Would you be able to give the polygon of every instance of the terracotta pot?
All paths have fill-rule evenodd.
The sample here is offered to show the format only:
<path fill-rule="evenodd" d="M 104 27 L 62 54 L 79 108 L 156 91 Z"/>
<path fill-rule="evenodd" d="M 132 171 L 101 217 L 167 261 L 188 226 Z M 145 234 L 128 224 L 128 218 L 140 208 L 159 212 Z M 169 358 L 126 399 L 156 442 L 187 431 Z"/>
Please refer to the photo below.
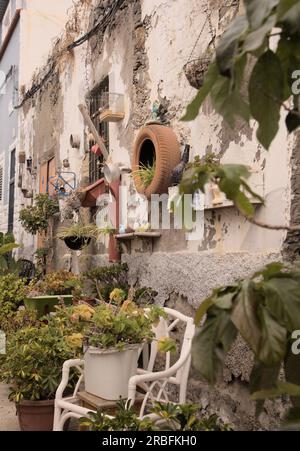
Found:
<path fill-rule="evenodd" d="M 134 176 L 135 185 L 137 190 L 140 194 L 144 194 L 148 199 L 153 194 L 161 194 L 168 193 L 168 189 L 171 183 L 171 177 L 173 169 L 181 162 L 180 145 L 174 131 L 169 127 L 161 125 L 149 125 L 141 129 L 136 140 L 133 155 L 132 168 L 133 172 L 139 170 L 142 165 L 152 165 L 155 160 L 156 164 L 155 174 L 151 183 L 148 187 L 144 186 L 139 176 Z"/>
<path fill-rule="evenodd" d="M 54 407 L 54 400 L 48 400 L 46 401 L 21 401 L 17 406 L 17 410 L 19 422 L 20 427 L 21 431 L 52 431 L 53 427 Z"/>

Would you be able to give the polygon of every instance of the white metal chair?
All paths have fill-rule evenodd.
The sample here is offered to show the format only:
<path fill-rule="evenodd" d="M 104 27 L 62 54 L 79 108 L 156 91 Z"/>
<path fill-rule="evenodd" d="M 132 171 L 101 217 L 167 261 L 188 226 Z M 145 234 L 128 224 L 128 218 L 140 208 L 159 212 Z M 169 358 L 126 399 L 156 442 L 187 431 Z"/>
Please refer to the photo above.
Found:
<path fill-rule="evenodd" d="M 130 378 L 128 386 L 128 398 L 130 406 L 134 405 L 137 395 L 137 387 L 139 387 L 144 391 L 143 399 L 139 414 L 140 418 L 145 417 L 147 405 L 156 401 L 165 402 L 170 401 L 170 395 L 177 398 L 177 402 L 181 404 L 186 403 L 186 396 L 187 384 L 191 361 L 191 345 L 195 330 L 193 318 L 188 317 L 175 310 L 165 308 L 168 318 L 166 319 L 161 319 L 159 325 L 154 329 L 155 335 L 155 339 L 149 346 L 145 346 L 143 350 L 143 368 L 139 368 L 136 375 Z M 56 393 L 54 422 L 53 431 L 62 431 L 66 421 L 71 418 L 76 418 L 87 417 L 92 410 L 80 406 L 80 401 L 78 393 L 84 383 L 84 360 L 69 360 L 64 363 L 62 373 L 62 379 Z M 175 363 L 171 363 L 171 357 L 170 353 L 165 353 L 165 360 L 164 369 L 155 372 L 155 364 L 157 363 L 161 366 L 161 359 L 157 362 L 158 346 L 157 342 L 160 338 L 169 337 L 171 332 L 179 326 L 183 327 L 183 335 L 178 359 Z M 70 368 L 76 368 L 79 373 L 79 378 L 72 396 L 70 397 L 64 397 L 64 392 L 69 382 Z"/>

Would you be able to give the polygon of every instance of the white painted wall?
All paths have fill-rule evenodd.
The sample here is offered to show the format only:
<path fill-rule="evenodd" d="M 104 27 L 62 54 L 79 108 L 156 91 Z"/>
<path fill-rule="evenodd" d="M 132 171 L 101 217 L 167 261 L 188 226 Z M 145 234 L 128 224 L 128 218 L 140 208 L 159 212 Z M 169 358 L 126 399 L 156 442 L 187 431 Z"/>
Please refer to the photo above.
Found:
<path fill-rule="evenodd" d="M 30 81 L 34 72 L 44 64 L 49 53 L 51 46 L 54 41 L 64 30 L 67 18 L 68 11 L 73 4 L 73 0 L 24 0 L 24 8 L 21 14 L 21 56 L 20 85 L 27 85 Z"/>

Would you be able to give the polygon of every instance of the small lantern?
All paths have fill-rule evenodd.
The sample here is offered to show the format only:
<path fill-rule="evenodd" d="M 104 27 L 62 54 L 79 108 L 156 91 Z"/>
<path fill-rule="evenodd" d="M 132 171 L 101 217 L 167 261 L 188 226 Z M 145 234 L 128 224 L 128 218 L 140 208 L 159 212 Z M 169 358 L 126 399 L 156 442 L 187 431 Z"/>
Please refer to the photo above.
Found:
<path fill-rule="evenodd" d="M 27 169 L 30 173 L 32 170 L 32 157 L 30 156 L 27 160 Z"/>

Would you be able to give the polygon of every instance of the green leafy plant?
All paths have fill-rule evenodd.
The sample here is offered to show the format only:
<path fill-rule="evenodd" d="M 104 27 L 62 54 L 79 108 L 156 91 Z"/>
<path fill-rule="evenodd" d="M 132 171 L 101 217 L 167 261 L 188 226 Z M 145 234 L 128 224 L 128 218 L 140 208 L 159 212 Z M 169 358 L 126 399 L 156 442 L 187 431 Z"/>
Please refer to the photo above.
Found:
<path fill-rule="evenodd" d="M 76 223 L 68 227 L 62 227 L 58 230 L 57 234 L 57 238 L 65 239 L 66 238 L 73 237 L 77 239 L 80 238 L 88 238 L 98 240 L 100 235 L 104 233 L 103 229 L 101 229 L 95 224 L 90 224 L 84 225 Z"/>
<path fill-rule="evenodd" d="M 243 165 L 231 164 L 227 164 L 221 165 L 217 157 L 213 154 L 209 154 L 202 159 L 196 158 L 194 162 L 188 165 L 186 170 L 183 175 L 180 187 L 181 194 L 186 194 L 193 193 L 200 189 L 204 194 L 206 184 L 210 182 L 217 184 L 222 192 L 226 194 L 227 199 L 231 200 L 241 213 L 250 218 L 254 215 L 255 211 L 254 207 L 251 202 L 250 197 L 264 203 L 264 199 L 253 191 L 247 182 L 250 175 L 249 169 Z"/>
<path fill-rule="evenodd" d="M 115 417 L 111 418 L 100 409 L 97 410 L 97 412 L 91 412 L 88 418 L 81 418 L 80 421 L 81 426 L 88 428 L 89 431 L 157 431 L 158 429 L 150 419 L 141 420 L 137 415 L 132 408 L 128 409 L 125 401 L 119 401 L 117 404 L 117 409 Z"/>
<path fill-rule="evenodd" d="M 237 117 L 248 123 L 250 118 L 255 119 L 258 123 L 257 139 L 267 150 L 278 133 L 281 108 L 287 110 L 286 126 L 290 133 L 300 126 L 299 96 L 293 88 L 294 78 L 294 71 L 299 70 L 300 64 L 300 5 L 298 0 L 244 0 L 245 14 L 237 16 L 222 37 L 217 46 L 215 59 L 208 69 L 204 82 L 196 97 L 188 107 L 187 112 L 183 120 L 190 121 L 196 118 L 205 99 L 210 96 L 213 107 L 233 128 Z M 278 44 L 275 50 L 270 38 L 275 34 L 278 38 Z M 289 98 L 293 98 L 294 107 L 290 108 L 286 102 Z"/>
<path fill-rule="evenodd" d="M 0 277 L 0 329 L 6 330 L 7 321 L 16 313 L 19 307 L 23 302 L 26 296 L 26 290 L 25 281 L 21 279 L 17 276 L 13 274 L 8 274 Z"/>
<path fill-rule="evenodd" d="M 28 286 L 27 291 L 28 295 L 32 296 L 49 295 L 71 295 L 75 290 L 78 296 L 78 290 L 81 290 L 82 283 L 80 277 L 70 272 L 65 270 L 60 271 L 52 272 L 45 275 L 42 279 L 38 280 L 32 280 Z"/>
<path fill-rule="evenodd" d="M 104 303 L 96 307 L 92 316 L 90 326 L 85 334 L 86 343 L 90 346 L 104 349 L 113 348 L 123 349 L 126 345 L 135 345 L 145 342 L 149 342 L 153 340 L 155 336 L 153 330 L 153 326 L 159 322 L 160 317 L 166 317 L 164 310 L 158 306 L 152 306 L 147 310 L 140 308 L 132 301 L 126 301 L 120 306 L 115 306 Z"/>
<path fill-rule="evenodd" d="M 156 168 L 156 163 L 155 160 L 153 164 L 143 165 L 145 164 L 140 164 L 139 169 L 135 171 L 133 171 L 132 176 L 139 179 L 145 188 L 147 188 L 152 182 L 155 174 Z"/>
<path fill-rule="evenodd" d="M 149 418 L 140 419 L 135 412 L 133 408 L 128 408 L 127 401 L 120 401 L 117 405 L 117 410 L 115 415 L 112 419 L 99 409 L 97 412 L 91 412 L 88 418 L 80 418 L 80 425 L 86 427 L 91 431 L 185 431 L 227 431 L 231 430 L 230 426 L 224 424 L 217 415 L 208 416 L 203 414 L 199 419 L 197 413 L 199 414 L 202 406 L 185 404 L 181 405 L 177 405 L 170 403 L 155 403 L 151 411 L 157 416 L 157 420 L 153 420 Z"/>
<path fill-rule="evenodd" d="M 250 379 L 250 393 L 262 392 L 254 399 L 259 399 L 257 407 L 259 412 L 263 405 L 262 397 L 267 397 L 269 393 L 278 395 L 292 388 L 291 398 L 296 407 L 300 405 L 300 396 L 299 386 L 297 391 L 288 384 L 296 384 L 300 386 L 299 358 L 292 351 L 292 332 L 300 329 L 300 265 L 291 266 L 280 263 L 272 263 L 251 277 L 231 285 L 214 290 L 212 294 L 200 307 L 196 316 L 196 322 L 199 326 L 206 313 L 206 318 L 201 328 L 197 333 L 193 341 L 192 351 L 193 361 L 201 376 L 214 385 L 222 370 L 225 357 L 239 333 L 254 353 L 254 362 Z M 282 365 L 284 366 L 287 385 L 279 380 L 279 373 Z"/>
<path fill-rule="evenodd" d="M 48 227 L 49 221 L 55 214 L 59 212 L 59 207 L 58 200 L 49 197 L 48 194 L 40 194 L 34 197 L 34 206 L 29 206 L 21 210 L 19 216 L 20 221 L 24 229 L 30 234 L 35 235 L 39 232 L 45 232 Z"/>
<path fill-rule="evenodd" d="M 61 372 L 64 361 L 69 359 L 78 357 L 78 349 L 69 345 L 64 334 L 64 329 L 53 323 L 46 325 L 41 322 L 39 326 L 21 329 L 8 340 L 6 357 L 3 367 L 1 378 L 8 383 L 12 383 L 12 387 L 10 395 L 10 399 L 18 403 L 22 400 L 48 400 L 54 398 L 58 386 L 61 380 Z M 72 377 L 71 379 L 70 388 L 72 387 Z"/>
<path fill-rule="evenodd" d="M 100 300 L 104 300 L 109 302 L 109 296 L 112 291 L 116 288 L 125 290 L 128 290 L 128 286 L 127 279 L 128 268 L 127 264 L 121 264 L 117 265 L 113 265 L 100 267 L 93 270 L 85 273 L 84 276 L 88 281 L 92 282 L 94 291 L 97 295 Z"/>
<path fill-rule="evenodd" d="M 15 243 L 15 239 L 12 233 L 5 234 L 0 233 L 0 274 L 10 273 L 17 272 L 18 268 L 18 264 L 17 263 L 12 255 L 13 250 L 20 247 L 19 245 Z"/>
<path fill-rule="evenodd" d="M 128 280 L 128 264 L 118 264 L 116 265 L 104 266 L 85 273 L 84 277 L 87 281 L 92 283 L 92 289 L 94 294 L 101 300 L 106 302 L 110 302 L 110 296 L 114 289 L 122 290 L 127 295 L 124 295 L 124 300 L 131 300 L 140 306 L 144 306 L 153 304 L 158 292 L 149 287 L 145 287 L 135 288 L 129 285 Z"/>
<path fill-rule="evenodd" d="M 36 263 L 36 268 L 37 276 L 38 278 L 42 277 L 46 274 L 47 262 L 47 258 L 49 254 L 49 248 L 38 248 L 34 254 L 35 259 Z"/>

